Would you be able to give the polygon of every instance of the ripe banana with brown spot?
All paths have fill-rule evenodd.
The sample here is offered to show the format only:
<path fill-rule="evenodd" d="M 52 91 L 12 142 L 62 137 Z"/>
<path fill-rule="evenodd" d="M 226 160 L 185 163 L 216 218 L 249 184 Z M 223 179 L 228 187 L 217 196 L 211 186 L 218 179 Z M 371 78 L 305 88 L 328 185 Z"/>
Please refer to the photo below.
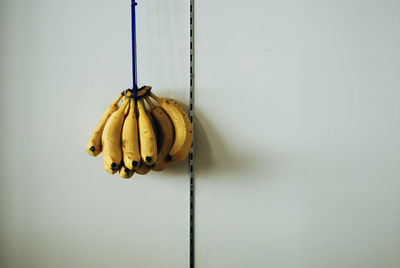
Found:
<path fill-rule="evenodd" d="M 144 164 L 143 159 L 142 160 L 140 165 L 135 171 L 137 174 L 144 175 L 150 172 L 151 168 L 149 167 Z"/>
<path fill-rule="evenodd" d="M 150 96 L 157 101 L 169 116 L 173 124 L 175 130 L 175 134 L 174 143 L 169 153 L 171 160 L 178 162 L 184 160 L 188 155 L 191 148 L 192 143 L 193 139 L 193 132 L 191 123 L 187 114 L 184 110 L 175 100 L 167 98 L 159 98 L 154 94 L 150 92 Z"/>
<path fill-rule="evenodd" d="M 160 171 L 165 169 L 169 166 L 171 162 L 168 155 L 173 145 L 174 141 L 174 128 L 171 120 L 165 111 L 159 106 L 154 105 L 154 104 L 147 95 L 144 100 L 148 103 L 156 125 L 158 130 L 158 136 L 157 143 L 158 149 L 157 160 L 155 164 L 152 168 L 155 171 Z"/>
<path fill-rule="evenodd" d="M 138 119 L 139 135 L 140 147 L 140 151 L 142 160 L 146 165 L 150 166 L 154 164 L 157 160 L 157 144 L 156 135 L 152 125 L 150 117 L 147 113 L 143 99 L 138 99 L 138 110 L 139 114 Z"/>
<path fill-rule="evenodd" d="M 132 177 L 134 173 L 134 171 L 128 168 L 124 165 L 121 165 L 120 169 L 119 170 L 119 174 L 121 178 L 123 178 L 128 179 Z"/>
<path fill-rule="evenodd" d="M 141 157 L 140 152 L 139 145 L 138 124 L 136 114 L 136 109 L 135 100 L 131 98 L 129 112 L 123 124 L 121 137 L 122 141 L 123 162 L 127 168 L 133 170 L 139 166 Z"/>
<path fill-rule="evenodd" d="M 118 171 L 118 168 L 122 160 L 121 136 L 122 128 L 128 104 L 129 104 L 129 98 L 125 98 L 122 104 L 119 109 L 112 114 L 107 121 L 103 131 L 102 138 L 103 153 L 104 163 L 104 167 L 107 172 L 114 174 Z"/>
<path fill-rule="evenodd" d="M 121 94 L 120 94 L 117 99 L 108 106 L 103 113 L 91 136 L 90 137 L 88 143 L 86 147 L 86 151 L 91 155 L 93 156 L 97 156 L 102 150 L 101 140 L 103 131 L 107 121 L 113 112 L 117 111 L 118 109 L 118 104 L 123 95 Z"/>

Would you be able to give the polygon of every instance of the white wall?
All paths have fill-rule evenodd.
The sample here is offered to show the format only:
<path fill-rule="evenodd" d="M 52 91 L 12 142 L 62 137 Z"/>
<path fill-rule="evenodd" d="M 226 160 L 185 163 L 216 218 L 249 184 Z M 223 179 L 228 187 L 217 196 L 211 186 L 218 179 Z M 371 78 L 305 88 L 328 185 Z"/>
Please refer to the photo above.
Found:
<path fill-rule="evenodd" d="M 311 1 L 217 1 L 196 1 L 196 103 L 195 108 L 196 118 L 196 263 L 198 268 L 230 267 L 319 268 L 377 268 L 400 267 L 400 44 L 400 1 Z"/>
<path fill-rule="evenodd" d="M 51 0 L 15 1 L 0 1 L 0 54 L 0 110 L 1 125 L 0 140 L 0 268 L 38 268 L 119 267 L 188 267 L 188 182 L 187 161 L 175 166 L 166 172 L 134 177 L 129 182 L 105 173 L 101 156 L 93 159 L 84 150 L 91 132 L 104 109 L 122 90 L 131 87 L 130 1 L 100 1 L 80 0 L 58 1 Z M 162 96 L 170 96 L 187 103 L 189 96 L 189 15 L 186 1 L 179 0 L 161 1 L 138 1 L 138 43 L 139 84 L 149 84 Z"/>
<path fill-rule="evenodd" d="M 199 0 L 196 4 L 195 129 L 196 159 L 196 268 L 227 267 L 322 268 L 394 268 L 400 266 L 400 90 L 400 5 L 397 0 L 373 1 L 221 1 Z M 101 158 L 91 158 L 84 150 L 89 135 L 106 105 L 123 89 L 131 85 L 130 48 L 130 1 L 95 1 L 3 0 L 0 4 L 0 267 L 15 268 L 188 267 L 188 186 L 187 161 L 164 172 L 137 176 L 128 182 L 105 173 Z M 189 2 L 181 0 L 149 0 L 138 2 L 139 84 L 151 84 L 156 92 L 187 104 L 189 89 Z"/>

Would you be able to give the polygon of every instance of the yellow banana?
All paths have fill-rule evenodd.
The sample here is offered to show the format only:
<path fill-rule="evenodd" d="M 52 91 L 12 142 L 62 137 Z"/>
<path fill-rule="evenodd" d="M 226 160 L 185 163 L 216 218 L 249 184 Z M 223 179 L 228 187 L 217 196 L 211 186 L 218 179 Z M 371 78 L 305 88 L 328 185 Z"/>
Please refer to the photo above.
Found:
<path fill-rule="evenodd" d="M 103 113 L 90 138 L 86 147 L 86 151 L 91 155 L 93 156 L 97 156 L 102 151 L 101 140 L 102 134 L 107 121 L 111 114 L 117 110 L 118 110 L 118 104 L 123 95 L 121 94 L 120 94 L 117 99 L 108 106 Z"/>
<path fill-rule="evenodd" d="M 157 146 L 156 135 L 152 125 L 150 117 L 147 113 L 143 99 L 138 99 L 138 109 L 139 113 L 138 120 L 139 133 L 140 149 L 141 157 L 144 163 L 149 166 L 153 165 L 157 159 Z"/>
<path fill-rule="evenodd" d="M 129 98 L 125 98 L 125 99 L 119 109 L 112 114 L 107 121 L 103 131 L 102 138 L 103 153 L 104 163 L 104 167 L 107 172 L 114 174 L 117 172 L 122 159 L 121 138 L 122 127 L 124 120 L 125 115 L 129 102 Z"/>
<path fill-rule="evenodd" d="M 156 137 L 156 145 L 158 142 L 158 129 L 156 125 L 155 121 L 152 114 L 151 113 L 151 112 L 146 109 L 146 111 L 150 120 L 152 127 Z"/>
<path fill-rule="evenodd" d="M 130 107 L 129 112 L 123 124 L 122 131 L 122 143 L 123 161 L 128 169 L 132 170 L 138 167 L 141 158 L 140 154 L 139 143 L 138 128 L 138 124 L 136 114 L 136 109 L 135 100 L 131 98 L 130 103 Z"/>
<path fill-rule="evenodd" d="M 169 156 L 173 162 L 174 161 L 178 162 L 183 160 L 187 157 L 191 147 L 193 139 L 193 132 L 191 123 L 187 114 L 181 106 L 174 100 L 167 98 L 160 98 L 150 92 L 150 96 L 157 101 L 169 116 L 173 124 L 175 130 L 175 134 L 174 143 L 169 153 Z"/>
<path fill-rule="evenodd" d="M 124 165 L 121 165 L 120 169 L 119 170 L 119 174 L 121 178 L 123 178 L 128 179 L 132 177 L 134 173 L 134 171 L 128 168 Z"/>
<path fill-rule="evenodd" d="M 143 159 L 142 160 L 140 165 L 135 171 L 137 174 L 144 175 L 150 172 L 151 168 L 149 167 L 144 164 Z"/>
<path fill-rule="evenodd" d="M 170 118 L 164 110 L 159 106 L 154 105 L 148 96 L 146 96 L 145 99 L 149 105 L 158 130 L 158 134 L 157 143 L 158 148 L 157 160 L 155 164 L 152 168 L 155 171 L 159 171 L 163 170 L 168 167 L 171 162 L 168 156 L 174 142 L 174 128 Z"/>

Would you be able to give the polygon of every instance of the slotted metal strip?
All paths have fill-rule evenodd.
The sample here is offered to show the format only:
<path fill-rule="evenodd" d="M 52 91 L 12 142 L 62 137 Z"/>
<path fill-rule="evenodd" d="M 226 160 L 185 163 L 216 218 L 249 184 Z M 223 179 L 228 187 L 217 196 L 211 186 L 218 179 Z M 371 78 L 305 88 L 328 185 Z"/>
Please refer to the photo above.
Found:
<path fill-rule="evenodd" d="M 190 90 L 189 111 L 190 123 L 191 121 L 193 132 L 194 130 L 194 0 L 190 0 Z M 190 264 L 190 268 L 194 268 L 194 260 L 195 256 L 194 249 L 194 192 L 194 140 L 189 155 L 190 186 L 190 244 L 189 249 L 190 247 L 190 258 L 189 262 Z"/>

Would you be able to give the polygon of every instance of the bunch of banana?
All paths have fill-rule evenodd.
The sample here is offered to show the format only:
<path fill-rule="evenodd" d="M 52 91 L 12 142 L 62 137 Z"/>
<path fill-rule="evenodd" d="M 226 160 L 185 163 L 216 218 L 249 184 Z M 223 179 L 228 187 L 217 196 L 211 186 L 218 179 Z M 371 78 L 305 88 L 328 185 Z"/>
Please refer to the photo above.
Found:
<path fill-rule="evenodd" d="M 137 91 L 137 101 L 133 97 L 130 89 L 124 91 L 107 107 L 94 130 L 85 149 L 91 156 L 96 156 L 103 152 L 104 169 L 111 174 L 119 173 L 121 178 L 131 178 L 134 173 L 145 175 L 151 171 L 160 171 L 166 169 L 171 163 L 182 161 L 188 156 L 192 144 L 193 136 L 192 126 L 187 114 L 181 106 L 173 99 L 157 97 L 151 90 L 151 86 L 145 86 Z"/>

